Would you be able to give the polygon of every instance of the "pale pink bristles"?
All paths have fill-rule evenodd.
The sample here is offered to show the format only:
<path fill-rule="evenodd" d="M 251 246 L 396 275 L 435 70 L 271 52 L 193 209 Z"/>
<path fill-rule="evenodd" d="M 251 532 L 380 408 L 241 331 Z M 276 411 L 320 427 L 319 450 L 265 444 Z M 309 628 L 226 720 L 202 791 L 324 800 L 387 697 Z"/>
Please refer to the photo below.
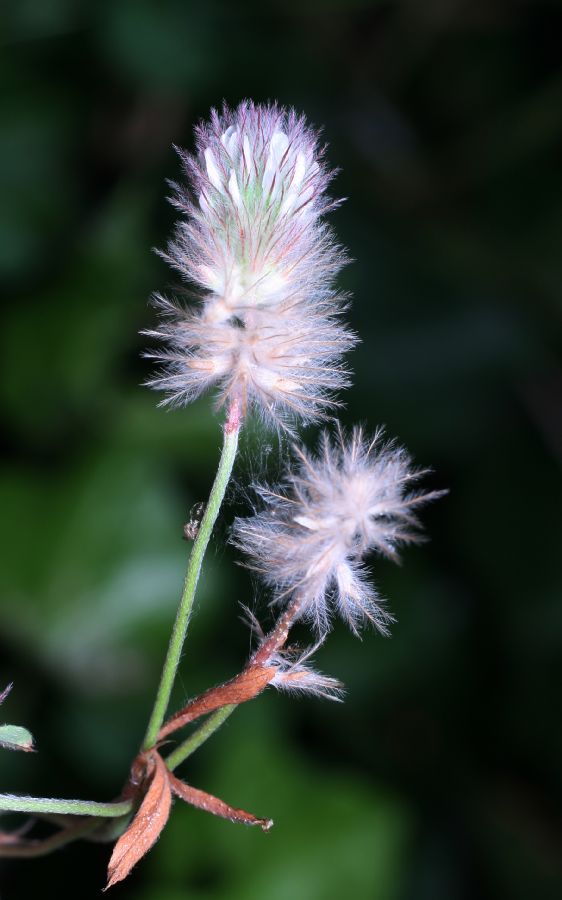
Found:
<path fill-rule="evenodd" d="M 334 290 L 333 279 L 347 259 L 321 216 L 338 204 L 327 199 L 324 191 L 332 176 L 323 165 L 323 148 L 300 116 L 275 105 L 261 106 L 246 102 L 233 111 L 225 108 L 196 129 L 197 156 L 181 153 L 191 189 L 176 185 L 173 201 L 183 217 L 164 257 L 197 289 L 197 302 L 186 309 L 159 296 L 154 299 L 163 317 L 162 326 L 149 333 L 168 344 L 168 349 L 151 354 L 165 366 L 149 384 L 167 393 L 166 404 L 185 404 L 210 387 L 217 386 L 219 402 L 236 398 L 244 411 L 251 406 L 276 425 L 319 420 L 336 403 L 335 394 L 350 382 L 341 358 L 356 343 L 356 336 L 340 321 L 348 300 Z"/>
<path fill-rule="evenodd" d="M 372 550 L 396 560 L 400 545 L 420 540 L 419 525 L 415 511 L 422 504 L 441 495 L 439 491 L 425 494 L 412 490 L 413 483 L 424 473 L 412 468 L 408 454 L 399 446 L 384 443 L 379 432 L 370 443 L 365 440 L 360 429 L 355 429 L 348 440 L 340 431 L 335 441 L 323 433 L 318 456 L 308 455 L 303 449 L 295 448 L 295 462 L 288 470 L 284 484 L 272 489 L 262 486 L 255 488 L 262 506 L 253 516 L 235 520 L 233 541 L 249 558 L 249 563 L 274 590 L 274 598 L 278 603 L 298 599 L 298 616 L 313 621 L 320 633 L 327 631 L 332 613 L 337 611 L 356 633 L 362 622 L 369 622 L 385 633 L 391 620 L 368 576 L 365 559 Z"/>

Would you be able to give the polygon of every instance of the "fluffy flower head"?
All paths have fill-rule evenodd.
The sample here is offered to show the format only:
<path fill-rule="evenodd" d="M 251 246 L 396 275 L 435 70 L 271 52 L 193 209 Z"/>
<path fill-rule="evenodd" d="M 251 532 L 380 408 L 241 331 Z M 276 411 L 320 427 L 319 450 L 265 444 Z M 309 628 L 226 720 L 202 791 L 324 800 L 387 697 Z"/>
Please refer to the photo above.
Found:
<path fill-rule="evenodd" d="M 212 305 L 212 315 L 218 322 L 246 308 L 272 306 L 293 296 L 294 292 L 325 290 L 326 282 L 341 265 L 341 255 L 334 248 L 326 227 L 319 223 L 319 216 L 335 205 L 326 200 L 324 192 L 330 176 L 323 166 L 316 136 L 294 112 L 277 107 L 242 103 L 235 111 L 224 108 L 222 116 L 213 111 L 210 123 L 202 123 L 196 131 L 197 157 L 183 155 L 186 170 L 192 181 L 193 200 L 180 187 L 176 200 L 180 210 L 189 214 L 191 220 L 181 228 L 169 254 L 177 268 L 205 290 Z"/>
<path fill-rule="evenodd" d="M 296 448 L 296 463 L 287 473 L 285 483 L 273 489 L 259 485 L 256 489 L 264 507 L 251 517 L 236 519 L 233 542 L 250 557 L 251 564 L 275 590 L 277 599 L 300 598 L 302 615 L 314 621 L 321 632 L 327 630 L 332 605 L 356 632 L 362 619 L 367 619 L 384 632 L 390 618 L 383 609 L 375 589 L 368 579 L 364 559 L 372 550 L 396 560 L 399 545 L 419 540 L 419 525 L 415 511 L 420 504 L 438 496 L 438 492 L 424 494 L 411 488 L 423 472 L 411 468 L 411 459 L 401 447 L 383 443 L 380 431 L 370 443 L 365 440 L 360 429 L 355 429 L 348 440 L 340 433 L 336 442 L 323 433 L 319 455 L 311 456 Z"/>
<path fill-rule="evenodd" d="M 322 162 L 323 150 L 302 117 L 275 105 L 260 107 L 246 101 L 233 111 L 225 107 L 221 115 L 214 111 L 210 122 L 201 124 L 196 131 L 197 154 L 181 154 L 191 187 L 175 186 L 174 203 L 183 217 L 165 256 L 197 290 L 198 304 L 184 310 L 158 296 L 157 303 L 164 314 L 163 326 L 152 334 L 165 341 L 169 348 L 155 357 L 166 363 L 165 371 L 151 384 L 170 393 L 168 402 L 186 403 L 212 385 L 220 386 L 219 400 L 237 397 L 244 406 L 249 402 L 278 423 L 287 415 L 307 420 L 317 420 L 332 402 L 333 391 L 348 384 L 340 358 L 356 341 L 340 320 L 346 301 L 333 290 L 333 278 L 346 260 L 321 216 L 337 204 L 326 199 L 325 190 L 331 176 Z"/>

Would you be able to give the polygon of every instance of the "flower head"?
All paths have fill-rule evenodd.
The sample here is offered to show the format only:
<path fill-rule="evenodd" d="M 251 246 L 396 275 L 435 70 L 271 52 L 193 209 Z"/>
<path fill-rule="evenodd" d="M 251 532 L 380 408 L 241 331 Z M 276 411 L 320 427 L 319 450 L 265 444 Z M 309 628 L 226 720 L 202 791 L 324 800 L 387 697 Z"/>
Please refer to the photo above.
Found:
<path fill-rule="evenodd" d="M 361 620 L 366 619 L 384 632 L 391 617 L 385 612 L 375 589 L 368 579 L 365 558 L 372 550 L 396 560 L 399 546 L 420 539 L 416 508 L 441 494 L 437 492 L 425 494 L 412 489 L 412 484 L 424 473 L 411 467 L 411 461 L 405 450 L 393 444 L 383 443 L 380 431 L 369 444 L 364 438 L 361 430 L 357 427 L 348 440 L 340 433 L 336 442 L 323 433 L 319 454 L 313 457 L 297 447 L 295 465 L 287 472 L 285 482 L 274 489 L 258 485 L 256 490 L 263 507 L 249 518 L 239 518 L 235 521 L 233 542 L 250 557 L 250 563 L 274 589 L 276 599 L 298 598 L 299 615 L 314 621 L 320 632 L 326 632 L 333 607 L 356 633 Z"/>
<path fill-rule="evenodd" d="M 293 111 L 245 102 L 232 112 L 226 106 L 221 115 L 213 111 L 210 123 L 201 123 L 196 132 L 197 156 L 181 153 L 192 190 L 177 186 L 173 202 L 184 217 L 165 256 L 197 290 L 199 302 L 186 310 L 158 296 L 156 302 L 165 318 L 161 328 L 151 334 L 165 341 L 169 349 L 155 355 L 167 367 L 151 384 L 168 392 L 168 403 L 186 403 L 211 386 L 219 386 L 219 400 L 237 397 L 244 408 L 249 403 L 277 422 L 288 416 L 308 421 L 319 419 L 327 406 L 333 405 L 333 391 L 348 384 L 341 356 L 355 344 L 355 337 L 340 321 L 346 300 L 334 291 L 333 278 L 347 259 L 321 216 L 338 204 L 326 199 L 325 190 L 331 176 L 324 166 L 317 137 Z"/>

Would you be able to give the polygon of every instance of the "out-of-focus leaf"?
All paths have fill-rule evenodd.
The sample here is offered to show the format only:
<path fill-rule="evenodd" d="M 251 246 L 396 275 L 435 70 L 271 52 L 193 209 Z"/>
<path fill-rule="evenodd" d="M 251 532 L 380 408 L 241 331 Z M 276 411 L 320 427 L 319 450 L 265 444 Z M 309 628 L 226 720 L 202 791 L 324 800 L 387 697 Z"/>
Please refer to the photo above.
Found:
<path fill-rule="evenodd" d="M 266 696 L 239 710 L 207 746 L 207 758 L 202 758 L 202 776 L 215 793 L 251 808 L 265 807 L 275 821 L 275 828 L 265 840 L 260 832 L 241 829 L 176 804 L 165 833 L 150 861 L 153 868 L 152 891 L 141 894 L 142 900 L 182 890 L 198 898 L 213 896 L 213 900 L 257 900 L 265 895 L 273 900 L 286 900 L 294 896 L 295 885 L 306 900 L 336 900 L 347 893 L 357 899 L 397 900 L 404 895 L 405 863 L 414 820 L 411 809 L 399 796 L 356 775 L 323 764 L 321 760 L 307 760 L 293 749 L 282 733 L 279 714 L 281 701 L 277 695 Z M 200 884 L 206 885 L 206 891 L 199 893 Z"/>
<path fill-rule="evenodd" d="M 16 641 L 35 648 L 47 664 L 91 686 L 138 681 L 140 664 L 134 650 L 128 650 L 135 633 L 149 623 L 168 620 L 177 604 L 189 549 L 182 537 L 182 525 L 193 500 L 185 494 L 185 513 L 181 496 L 174 496 L 155 463 L 139 454 L 138 449 L 92 454 L 86 465 L 65 472 L 63 480 L 42 481 L 13 471 L 0 480 L 0 501 L 5 514 L 0 522 L 0 535 L 5 553 L 0 583 L 3 599 L 0 615 L 1 627 Z M 206 569 L 201 598 L 214 588 L 212 560 Z M 28 560 L 29 540 L 37 541 L 37 552 Z"/>
<path fill-rule="evenodd" d="M 221 65 L 220 43 L 222 36 L 213 29 L 213 3 L 196 8 L 177 0 L 165 0 L 157 5 L 143 0 L 123 0 L 120 4 L 110 5 L 99 29 L 98 39 L 102 53 L 140 85 L 157 85 L 162 89 L 180 85 L 193 86 L 216 78 Z"/>
<path fill-rule="evenodd" d="M 29 731 L 24 727 L 11 725 L 0 726 L 0 747 L 5 749 L 25 751 L 26 752 L 32 752 L 34 748 L 33 745 L 33 737 Z"/>

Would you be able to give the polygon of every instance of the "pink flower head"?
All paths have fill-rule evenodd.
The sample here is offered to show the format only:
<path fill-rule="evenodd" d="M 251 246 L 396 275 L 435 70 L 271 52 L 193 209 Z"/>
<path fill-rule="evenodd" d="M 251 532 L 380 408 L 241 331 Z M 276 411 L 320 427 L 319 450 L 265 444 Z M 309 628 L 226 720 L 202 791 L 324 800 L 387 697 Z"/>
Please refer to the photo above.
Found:
<path fill-rule="evenodd" d="M 325 190 L 331 176 L 322 163 L 323 149 L 303 118 L 276 105 L 260 106 L 246 101 L 233 111 L 225 107 L 221 116 L 214 110 L 210 122 L 201 124 L 196 131 L 197 155 L 181 154 L 191 190 L 176 185 L 174 201 L 183 218 L 165 257 L 197 290 L 199 302 L 187 310 L 159 297 L 156 302 L 166 317 L 160 329 L 152 334 L 165 341 L 169 349 L 156 355 L 167 367 L 151 384 L 168 392 L 168 403 L 187 403 L 210 386 L 218 385 L 220 401 L 237 397 L 244 408 L 249 402 L 277 423 L 289 416 L 307 421 L 320 419 L 327 406 L 334 405 L 333 392 L 349 383 L 340 359 L 355 344 L 355 336 L 339 321 L 346 301 L 334 291 L 332 280 L 347 259 L 321 216 L 338 204 L 326 198 Z"/>
<path fill-rule="evenodd" d="M 335 442 L 326 433 L 322 434 L 320 453 L 315 457 L 295 447 L 296 464 L 287 472 L 285 482 L 274 489 L 258 486 L 256 490 L 264 507 L 253 516 L 235 520 L 233 542 L 249 556 L 251 564 L 274 589 L 277 601 L 296 598 L 300 600 L 299 615 L 312 620 L 322 634 L 327 630 L 332 607 L 343 617 L 357 634 L 360 621 L 367 619 L 384 633 L 391 618 L 385 611 L 375 589 L 368 579 L 365 558 L 372 550 L 396 560 L 399 546 L 420 539 L 415 510 L 423 503 L 438 496 L 441 492 L 426 494 L 412 490 L 412 484 L 424 473 L 411 467 L 411 461 L 405 450 L 393 444 L 383 444 L 380 431 L 370 443 L 366 442 L 360 429 L 356 427 L 348 441 L 341 433 Z"/>

